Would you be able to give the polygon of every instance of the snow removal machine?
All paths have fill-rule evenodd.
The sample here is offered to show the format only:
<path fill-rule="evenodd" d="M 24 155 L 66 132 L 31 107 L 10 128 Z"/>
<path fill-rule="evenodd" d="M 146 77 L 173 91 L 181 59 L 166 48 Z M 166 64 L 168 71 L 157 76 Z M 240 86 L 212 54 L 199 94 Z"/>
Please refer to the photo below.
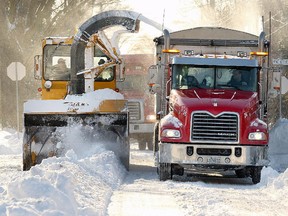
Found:
<path fill-rule="evenodd" d="M 170 33 L 165 29 L 163 36 L 155 38 L 157 64 L 150 67 L 150 91 L 156 95 L 156 112 L 158 116 L 158 122 L 155 126 L 154 137 L 154 151 L 160 181 L 171 179 L 173 175 L 182 175 L 186 173 L 190 175 L 209 174 L 233 174 L 239 178 L 250 177 L 255 185 L 261 181 L 261 171 L 263 167 L 268 165 L 268 145 L 267 108 L 268 72 L 267 61 L 269 42 L 265 38 L 264 31 L 258 36 L 243 32 L 225 28 L 199 27 Z"/>
<path fill-rule="evenodd" d="M 104 30 L 114 26 L 124 26 L 128 32 L 137 32 L 139 27 L 139 14 L 131 11 L 107 11 L 94 16 L 81 25 L 76 35 L 72 37 L 46 37 L 42 43 L 42 55 L 36 56 L 34 60 L 35 68 L 35 78 L 41 80 L 42 87 L 38 89 L 41 93 L 42 100 L 30 100 L 24 103 L 24 125 L 25 129 L 23 141 L 23 170 L 29 170 L 32 166 L 40 163 L 43 159 L 54 156 L 60 156 L 63 152 L 63 140 L 72 129 L 80 125 L 79 132 L 86 142 L 101 142 L 109 149 L 114 151 L 127 170 L 129 169 L 129 156 L 130 149 L 128 136 L 129 118 L 129 113 L 127 109 L 127 102 L 117 90 L 116 82 L 124 81 L 124 69 L 121 58 L 116 46 L 105 35 Z M 85 143 L 77 143 L 79 149 Z M 73 134 L 72 134 L 69 141 L 73 141 Z"/>

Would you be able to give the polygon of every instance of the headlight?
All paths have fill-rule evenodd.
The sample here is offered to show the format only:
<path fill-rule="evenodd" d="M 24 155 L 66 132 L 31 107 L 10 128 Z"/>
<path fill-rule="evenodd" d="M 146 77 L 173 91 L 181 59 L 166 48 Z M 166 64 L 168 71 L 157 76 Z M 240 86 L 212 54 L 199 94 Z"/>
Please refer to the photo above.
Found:
<path fill-rule="evenodd" d="M 44 87 L 47 89 L 50 89 L 52 86 L 52 82 L 49 80 L 44 83 Z"/>
<path fill-rule="evenodd" d="M 156 120 L 156 116 L 154 115 L 147 115 L 146 118 L 147 121 L 155 121 Z"/>
<path fill-rule="evenodd" d="M 161 135 L 163 137 L 175 138 L 179 138 L 181 135 L 180 131 L 179 130 L 171 129 L 167 129 L 163 130 L 163 131 Z"/>
<path fill-rule="evenodd" d="M 248 139 L 251 140 L 266 140 L 267 138 L 266 134 L 263 132 L 251 132 L 253 133 L 249 133 Z"/>

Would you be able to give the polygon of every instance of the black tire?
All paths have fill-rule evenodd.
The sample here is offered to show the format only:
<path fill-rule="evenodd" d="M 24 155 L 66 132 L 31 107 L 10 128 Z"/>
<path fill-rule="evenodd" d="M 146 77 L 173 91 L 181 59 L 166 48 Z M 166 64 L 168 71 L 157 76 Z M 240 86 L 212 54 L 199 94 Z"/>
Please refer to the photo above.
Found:
<path fill-rule="evenodd" d="M 183 176 L 184 174 L 184 168 L 177 164 L 172 164 L 171 167 L 172 171 L 172 175 L 174 175 Z"/>
<path fill-rule="evenodd" d="M 129 138 L 124 138 L 123 141 L 123 147 L 125 150 L 124 155 L 125 156 L 121 158 L 121 162 L 122 162 L 127 171 L 129 171 L 130 161 L 130 145 Z"/>
<path fill-rule="evenodd" d="M 262 167 L 252 167 L 251 170 L 251 176 L 253 184 L 256 184 L 260 182 L 261 180 L 261 173 Z"/>
<path fill-rule="evenodd" d="M 153 145 L 154 147 L 153 142 L 153 137 L 149 137 L 147 140 L 147 144 L 148 150 L 153 151 Z"/>
<path fill-rule="evenodd" d="M 171 164 L 169 163 L 160 163 L 159 166 L 159 180 L 162 181 L 171 180 L 172 178 L 172 173 Z"/>
<path fill-rule="evenodd" d="M 29 171 L 32 165 L 31 156 L 31 133 L 32 133 L 30 129 L 25 128 L 23 139 L 22 149 L 23 153 L 22 156 L 23 164 L 23 171 Z"/>
<path fill-rule="evenodd" d="M 248 176 L 247 174 L 247 170 L 245 168 L 243 169 L 235 170 L 235 172 L 238 178 L 244 178 Z"/>
<path fill-rule="evenodd" d="M 126 133 L 125 128 L 121 126 L 116 126 L 112 127 L 108 127 L 110 128 L 101 134 L 104 135 L 103 140 L 105 140 L 107 149 L 113 151 L 120 161 L 124 166 L 127 171 L 129 171 L 130 157 L 130 140 Z M 115 139 L 116 141 L 116 146 L 115 143 Z"/>
<path fill-rule="evenodd" d="M 26 158 L 24 158 L 25 157 L 23 153 L 23 170 L 24 171 L 26 171 L 30 169 L 31 167 L 30 163 L 31 164 Z"/>
<path fill-rule="evenodd" d="M 145 150 L 146 148 L 146 141 L 145 141 L 141 139 L 139 139 L 138 142 L 138 146 L 139 150 Z"/>
<path fill-rule="evenodd" d="M 159 147 L 159 137 L 158 139 L 159 133 L 159 122 L 157 122 L 154 127 L 153 142 L 153 146 L 154 156 L 157 151 L 158 153 Z"/>

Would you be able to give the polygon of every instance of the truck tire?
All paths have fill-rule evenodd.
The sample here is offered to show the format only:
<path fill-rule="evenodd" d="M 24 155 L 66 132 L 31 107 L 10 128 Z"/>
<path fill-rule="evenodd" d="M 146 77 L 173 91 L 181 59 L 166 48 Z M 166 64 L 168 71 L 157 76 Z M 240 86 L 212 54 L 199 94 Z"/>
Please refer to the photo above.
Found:
<path fill-rule="evenodd" d="M 149 137 L 148 139 L 147 137 L 147 144 L 148 150 L 152 151 L 153 149 L 153 137 Z M 153 135 L 152 134 L 152 136 L 153 136 Z"/>
<path fill-rule="evenodd" d="M 158 137 L 159 131 L 159 123 L 158 121 L 155 125 L 154 129 L 153 140 L 153 148 L 154 156 L 157 151 L 158 153 L 159 148 L 159 144 L 158 146 L 159 141 Z"/>
<path fill-rule="evenodd" d="M 138 142 L 138 146 L 139 150 L 145 150 L 146 148 L 146 141 L 142 139 L 139 139 Z"/>
<path fill-rule="evenodd" d="M 24 156 L 24 153 L 23 155 L 23 171 L 28 171 L 31 167 L 31 158 L 30 160 L 31 156 L 27 157 L 29 156 Z"/>
<path fill-rule="evenodd" d="M 160 163 L 159 166 L 159 179 L 160 181 L 164 181 L 172 179 L 172 173 L 171 164 L 169 163 Z"/>
<path fill-rule="evenodd" d="M 244 169 L 235 170 L 236 176 L 239 178 L 244 178 L 249 176 L 249 171 L 247 174 L 247 169 L 246 168 L 242 168 Z"/>
<path fill-rule="evenodd" d="M 128 171 L 129 171 L 130 163 L 130 142 L 129 138 L 125 137 L 124 139 L 123 137 L 122 144 L 122 148 L 124 151 L 121 157 L 120 158 L 120 159 L 122 163 L 126 169 Z"/>
<path fill-rule="evenodd" d="M 260 182 L 261 180 L 261 173 L 262 167 L 252 167 L 251 170 L 251 176 L 253 184 L 256 184 Z"/>

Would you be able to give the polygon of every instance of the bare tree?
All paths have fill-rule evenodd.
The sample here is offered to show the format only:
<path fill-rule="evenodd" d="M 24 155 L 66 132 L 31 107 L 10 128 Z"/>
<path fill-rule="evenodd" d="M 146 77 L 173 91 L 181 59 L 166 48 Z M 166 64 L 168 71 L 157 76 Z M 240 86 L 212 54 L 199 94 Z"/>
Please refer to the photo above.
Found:
<path fill-rule="evenodd" d="M 269 40 L 271 39 L 270 44 L 270 50 L 271 60 L 277 58 L 288 59 L 288 41 L 287 37 L 288 25 L 287 21 L 288 15 L 288 2 L 285 0 L 271 1 L 267 0 L 259 1 L 259 5 L 261 6 L 261 11 L 264 17 L 264 25 L 265 31 Z M 277 120 L 279 119 L 280 115 L 280 105 L 279 100 L 280 94 L 275 98 L 269 98 L 269 110 L 274 112 L 269 112 L 269 121 L 270 125 L 274 125 Z M 288 94 L 284 94 L 286 95 L 282 95 L 282 118 L 288 118 Z M 288 77 L 288 67 L 283 65 L 283 74 L 281 75 Z M 272 65 L 272 61 L 270 61 L 270 67 L 274 67 L 278 65 Z M 273 73 L 269 74 L 270 80 L 272 80 L 272 74 Z M 271 14 L 271 17 L 268 15 Z"/>
<path fill-rule="evenodd" d="M 0 71 L 1 69 L 0 78 L 0 100 L 1 104 L 0 109 L 1 118 L 0 126 L 7 127 L 12 127 L 16 125 L 15 92 L 15 82 L 11 81 L 6 75 L 6 68 L 12 62 L 20 62 L 24 64 L 26 68 L 26 77 L 19 82 L 20 96 L 20 108 L 25 100 L 29 99 L 38 98 L 37 87 L 40 83 L 35 81 L 33 77 L 33 59 L 35 55 L 41 53 L 41 39 L 48 36 L 65 36 L 74 35 L 78 27 L 88 18 L 102 11 L 116 9 L 122 9 L 126 7 L 124 4 L 120 4 L 121 0 L 41 0 L 1 0 L 0 17 L 1 30 L 0 35 L 1 46 Z M 20 110 L 20 113 L 24 112 Z"/>

